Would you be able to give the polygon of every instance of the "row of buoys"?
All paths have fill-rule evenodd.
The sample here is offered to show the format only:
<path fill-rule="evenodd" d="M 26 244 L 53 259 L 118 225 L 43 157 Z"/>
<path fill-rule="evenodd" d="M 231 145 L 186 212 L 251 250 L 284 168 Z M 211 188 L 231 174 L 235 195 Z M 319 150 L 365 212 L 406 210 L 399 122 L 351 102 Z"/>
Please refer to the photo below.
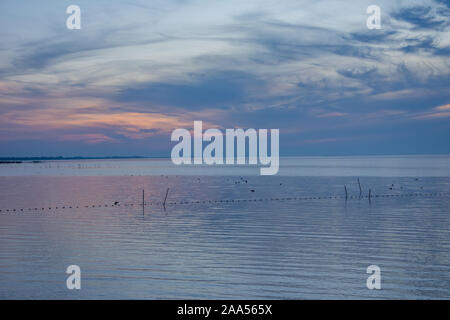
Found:
<path fill-rule="evenodd" d="M 94 205 L 74 206 L 65 206 L 45 207 L 39 207 L 24 209 L 0 209 L 0 212 L 14 212 L 35 211 L 56 210 L 69 209 L 90 208 L 111 207 L 120 206 L 120 204 L 116 205 L 117 204 L 110 205 L 104 204 L 106 205 Z M 134 204 L 124 204 L 124 206 L 134 206 Z"/>
<path fill-rule="evenodd" d="M 354 199 L 369 198 L 369 196 L 347 196 L 349 197 L 341 196 L 309 196 L 307 197 L 277 197 L 267 198 L 245 199 L 235 199 L 213 200 L 178 201 L 165 202 L 165 205 L 183 205 L 223 203 L 259 202 L 264 201 L 290 201 L 299 200 L 303 201 L 310 200 L 320 200 L 343 199 Z M 112 204 L 89 205 L 79 206 L 65 206 L 43 207 L 37 207 L 25 209 L 0 209 L 0 213 L 19 212 L 29 212 L 57 210 L 89 208 L 101 208 L 108 207 L 112 208 L 121 206 L 126 207 L 142 206 L 142 203 L 138 204 L 132 203 L 121 203 L 116 201 Z M 421 193 L 399 194 L 388 194 L 372 195 L 371 198 L 407 197 L 418 196 L 433 196 L 450 195 L 450 193 L 440 192 L 433 193 Z M 145 202 L 143 206 L 160 206 L 164 205 L 164 202 Z"/>

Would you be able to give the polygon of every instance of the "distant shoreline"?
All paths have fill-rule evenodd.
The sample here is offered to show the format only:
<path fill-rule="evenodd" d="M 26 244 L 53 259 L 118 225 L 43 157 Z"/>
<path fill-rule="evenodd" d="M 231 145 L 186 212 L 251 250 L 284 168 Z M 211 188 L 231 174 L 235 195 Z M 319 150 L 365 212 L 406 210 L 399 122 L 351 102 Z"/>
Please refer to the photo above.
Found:
<path fill-rule="evenodd" d="M 58 157 L 0 157 L 0 163 L 18 163 L 30 161 L 44 161 L 67 160 L 110 160 L 119 159 L 117 160 L 124 159 L 152 159 L 167 158 L 165 157 L 155 157 L 133 156 L 122 156 L 100 157 L 64 157 L 60 156 Z"/>
<path fill-rule="evenodd" d="M 111 160 L 144 159 L 170 159 L 170 156 L 109 156 L 89 157 L 75 156 L 71 157 L 57 156 L 45 156 L 41 157 L 0 157 L 0 164 L 5 163 L 14 163 L 46 161 L 83 160 Z M 336 155 L 281 155 L 282 158 L 295 158 L 299 157 L 304 158 L 328 157 L 332 158 L 334 157 L 338 158 L 343 157 L 396 157 L 421 156 L 425 157 L 430 156 L 450 156 L 450 154 L 442 153 L 438 153 L 434 154 L 366 154 L 362 155 L 358 154 Z"/>

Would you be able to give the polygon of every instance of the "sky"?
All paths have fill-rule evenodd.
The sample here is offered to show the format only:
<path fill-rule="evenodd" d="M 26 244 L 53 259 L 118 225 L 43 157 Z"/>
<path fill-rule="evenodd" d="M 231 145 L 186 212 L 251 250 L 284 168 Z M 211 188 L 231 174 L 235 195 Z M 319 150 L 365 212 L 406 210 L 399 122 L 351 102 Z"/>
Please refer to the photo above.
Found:
<path fill-rule="evenodd" d="M 235 128 L 280 129 L 280 155 L 450 154 L 450 2 L 442 0 L 398 1 L 388 0 L 353 1 L 251 0 L 163 0 L 97 1 L 73 0 L 43 1 L 0 0 L 0 157 L 53 156 L 169 156 L 174 143 L 170 141 L 171 132 L 178 128 L 192 129 L 194 120 L 202 120 L 205 128 Z M 66 8 L 73 3 L 81 8 L 81 30 L 68 30 Z M 378 5 L 381 9 L 381 29 L 367 29 L 368 5 Z"/>

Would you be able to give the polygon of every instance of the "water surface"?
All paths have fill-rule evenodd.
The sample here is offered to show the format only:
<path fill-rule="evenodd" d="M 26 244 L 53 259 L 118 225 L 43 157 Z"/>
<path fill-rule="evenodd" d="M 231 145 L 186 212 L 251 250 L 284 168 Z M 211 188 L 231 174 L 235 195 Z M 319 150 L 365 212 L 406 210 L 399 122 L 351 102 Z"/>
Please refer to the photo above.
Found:
<path fill-rule="evenodd" d="M 342 174 L 326 175 L 284 175 L 268 177 L 239 175 L 245 167 L 230 175 L 210 174 L 198 176 L 187 174 L 130 176 L 130 162 L 139 165 L 135 172 L 150 167 L 169 172 L 167 165 L 161 166 L 160 160 L 134 161 L 102 161 L 97 175 L 86 175 L 83 170 L 96 173 L 97 161 L 71 162 L 69 168 L 57 172 L 84 172 L 77 175 L 45 175 L 46 166 L 68 165 L 63 163 L 22 164 L 15 168 L 35 165 L 35 174 L 27 168 L 27 174 L 3 175 L 0 182 L 0 299 L 26 298 L 63 299 L 143 298 L 148 299 L 168 298 L 243 299 L 371 298 L 450 299 L 450 178 L 442 159 L 415 159 L 397 171 L 398 157 L 385 167 L 376 159 L 350 159 L 337 163 L 328 159 L 307 159 L 297 162 L 297 172 L 313 166 L 312 172 L 333 172 Z M 66 267 L 73 264 L 79 265 L 82 271 L 82 290 L 66 289 Z M 381 268 L 382 290 L 366 289 L 366 267 L 374 264 Z M 125 171 L 108 176 L 107 163 Z M 168 188 L 170 188 L 165 211 L 161 204 Z M 345 164 L 351 172 L 358 175 L 344 175 L 342 169 Z M 366 168 L 370 162 L 378 164 L 376 171 Z M 141 205 L 143 188 L 146 204 L 144 214 Z M 361 182 L 363 198 L 359 198 L 358 176 Z M 346 202 L 343 185 L 347 186 L 349 198 Z M 367 197 L 370 188 L 372 196 L 370 204 Z M 439 171 L 441 175 L 425 174 Z"/>

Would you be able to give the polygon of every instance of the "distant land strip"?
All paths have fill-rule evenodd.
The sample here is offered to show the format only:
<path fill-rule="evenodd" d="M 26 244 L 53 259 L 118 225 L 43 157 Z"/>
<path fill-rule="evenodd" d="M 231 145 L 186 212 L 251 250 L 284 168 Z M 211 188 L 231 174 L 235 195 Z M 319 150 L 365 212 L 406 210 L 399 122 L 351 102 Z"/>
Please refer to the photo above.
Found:
<path fill-rule="evenodd" d="M 0 163 L 19 163 L 31 161 L 45 161 L 68 160 L 103 160 L 126 159 L 151 159 L 168 158 L 166 157 L 156 157 L 134 156 L 115 156 L 93 157 L 83 157 L 79 156 L 69 157 L 56 156 L 54 157 L 48 156 L 46 157 L 0 157 Z"/>

